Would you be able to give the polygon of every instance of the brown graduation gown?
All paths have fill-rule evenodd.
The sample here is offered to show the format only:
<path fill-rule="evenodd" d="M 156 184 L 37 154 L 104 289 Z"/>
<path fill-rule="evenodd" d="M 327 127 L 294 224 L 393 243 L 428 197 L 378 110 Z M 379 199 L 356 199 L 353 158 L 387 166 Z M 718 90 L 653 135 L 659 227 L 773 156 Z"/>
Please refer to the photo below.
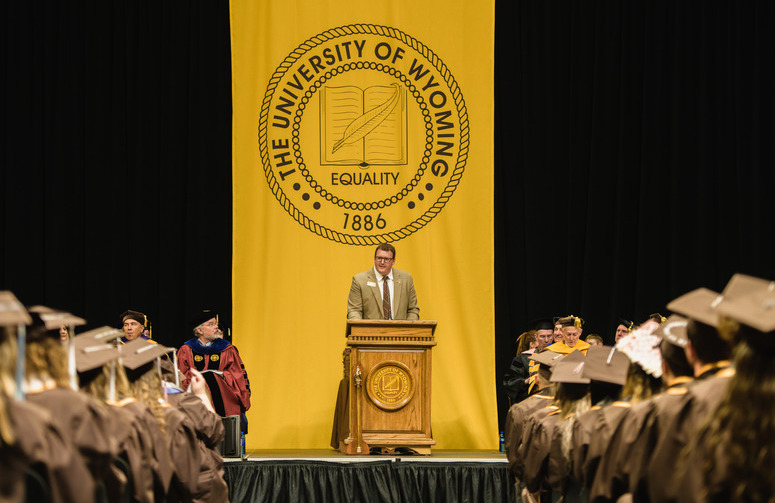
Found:
<path fill-rule="evenodd" d="M 95 481 L 104 483 L 111 468 L 113 458 L 117 451 L 117 443 L 111 436 L 110 419 L 105 405 L 87 394 L 67 388 L 57 388 L 27 393 L 27 400 L 31 403 L 42 407 L 49 411 L 53 419 L 80 452 Z"/>
<path fill-rule="evenodd" d="M 536 412 L 530 416 L 523 432 L 522 446 L 518 449 L 524 461 L 524 481 L 529 492 L 534 493 L 549 487 L 542 487 L 545 481 L 548 459 L 551 443 L 551 437 L 555 426 L 559 421 L 559 409 L 554 406 L 549 406 Z"/>
<path fill-rule="evenodd" d="M 153 503 L 154 497 L 153 487 L 152 456 L 151 441 L 144 429 L 142 421 L 129 410 L 122 407 L 121 402 L 114 404 L 110 404 L 109 410 L 111 415 L 119 425 L 127 430 L 127 434 L 119 448 L 119 456 L 124 458 L 129 466 L 132 480 L 131 494 L 136 501 L 142 503 Z M 133 401 L 135 399 L 127 399 Z"/>
<path fill-rule="evenodd" d="M 593 482 L 598 469 L 599 463 L 605 451 L 616 428 L 632 404 L 622 401 L 616 401 L 610 405 L 602 408 L 595 414 L 596 418 L 589 431 L 588 444 L 581 468 L 581 476 L 584 478 L 577 478 L 585 487 L 590 488 Z M 585 423 L 583 427 L 587 428 L 591 425 Z M 580 421 L 586 414 L 582 414 L 579 418 Z"/>
<path fill-rule="evenodd" d="M 636 490 L 639 479 L 645 476 L 645 470 L 660 431 L 676 411 L 676 406 L 686 392 L 686 386 L 692 378 L 683 377 L 673 380 L 665 391 L 645 401 L 632 406 L 617 427 L 601 460 L 590 490 L 590 501 L 600 501 L 615 500 L 624 494 Z"/>
<path fill-rule="evenodd" d="M 595 433 L 594 430 L 598 421 L 598 417 L 602 414 L 602 408 L 596 405 L 586 412 L 578 416 L 573 426 L 573 432 L 571 438 L 571 451 L 572 465 L 571 469 L 576 480 L 585 486 L 588 473 L 585 472 L 587 454 L 592 437 Z"/>
<path fill-rule="evenodd" d="M 168 397 L 169 402 L 177 407 L 190 418 L 195 427 L 200 455 L 200 463 L 196 489 L 193 495 L 193 502 L 223 502 L 228 503 L 228 487 L 224 478 L 223 460 L 221 456 L 215 449 L 224 439 L 224 428 L 220 417 L 207 409 L 199 398 L 189 393 L 173 394 Z"/>
<path fill-rule="evenodd" d="M 504 433 L 505 437 L 505 450 L 507 455 L 509 480 L 514 483 L 522 478 L 524 464 L 522 459 L 518 454 L 522 439 L 522 434 L 524 425 L 528 417 L 535 412 L 552 404 L 553 398 L 551 392 L 552 388 L 546 388 L 522 401 L 511 406 L 506 417 Z"/>
<path fill-rule="evenodd" d="M 188 416 L 167 402 L 163 406 L 166 422 L 166 437 L 168 449 L 173 463 L 173 474 L 166 502 L 174 502 L 179 501 L 184 502 L 191 501 L 196 488 L 199 469 L 201 463 L 195 427 Z"/>
<path fill-rule="evenodd" d="M 94 501 L 95 485 L 91 475 L 84 461 L 70 440 L 55 423 L 48 411 L 30 403 L 7 400 L 7 410 L 11 425 L 16 437 L 13 446 L 0 446 L 0 477 L 2 490 L 1 501 L 25 501 L 24 488 L 24 468 L 31 466 L 48 481 L 53 503 L 67 502 L 84 503 Z M 11 475 L 15 480 L 8 481 L 5 475 Z"/>
<path fill-rule="evenodd" d="M 703 462 L 696 467 L 692 467 L 682 459 L 682 452 L 687 443 L 693 439 L 698 429 L 710 414 L 717 408 L 723 397 L 730 379 L 735 372 L 731 369 L 724 369 L 714 375 L 695 381 L 687 386 L 687 391 L 679 405 L 677 411 L 659 439 L 648 468 L 647 482 L 649 499 L 653 501 L 694 501 L 698 496 L 702 485 L 698 470 L 702 470 Z M 682 470 L 681 466 L 687 467 L 688 471 Z M 682 499 L 678 494 L 688 495 Z"/>
<path fill-rule="evenodd" d="M 143 444 L 146 449 L 147 457 L 150 461 L 150 466 L 153 477 L 153 491 L 157 500 L 163 499 L 168 492 L 173 472 L 173 468 L 166 439 L 154 415 L 146 405 L 130 397 L 118 403 L 123 407 L 131 412 L 138 418 L 141 433 L 144 437 Z"/>

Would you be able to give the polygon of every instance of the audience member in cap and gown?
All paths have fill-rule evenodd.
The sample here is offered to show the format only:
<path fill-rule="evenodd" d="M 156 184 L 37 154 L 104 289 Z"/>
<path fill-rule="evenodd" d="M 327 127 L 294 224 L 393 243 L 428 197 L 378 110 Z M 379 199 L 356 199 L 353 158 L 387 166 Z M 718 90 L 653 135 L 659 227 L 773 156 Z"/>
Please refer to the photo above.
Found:
<path fill-rule="evenodd" d="M 692 501 L 766 501 L 775 493 L 772 475 L 773 458 L 772 403 L 772 337 L 775 327 L 767 324 L 773 315 L 773 282 L 737 274 L 731 279 L 720 296 L 714 298 L 704 313 L 685 314 L 691 318 L 704 318 L 703 324 L 715 323 L 722 338 L 734 346 L 734 367 L 723 368 L 707 376 L 708 367 L 694 370 L 702 377 L 689 386 L 682 409 L 670 426 L 670 434 L 665 436 L 657 447 L 649 472 L 649 496 L 663 500 Z M 697 319 L 692 319 L 687 326 L 687 334 L 691 343 L 698 326 Z M 658 464 L 669 458 L 677 467 L 669 473 Z M 667 307 L 677 311 L 678 298 Z M 712 294 L 704 292 L 706 305 Z M 686 294 L 701 298 L 701 293 Z"/>
<path fill-rule="evenodd" d="M 531 362 L 537 364 L 538 368 L 535 378 L 535 385 L 537 392 L 524 400 L 511 406 L 507 414 L 504 431 L 505 441 L 505 449 L 508 461 L 509 480 L 522 484 L 524 462 L 519 453 L 525 424 L 528 417 L 538 410 L 551 406 L 554 399 L 554 387 L 551 381 L 551 370 L 565 355 L 548 352 L 542 352 L 531 355 Z"/>
<path fill-rule="evenodd" d="M 197 447 L 199 451 L 200 464 L 196 487 L 192 494 L 192 502 L 228 502 L 229 491 L 224 478 L 223 458 L 215 449 L 223 441 L 225 433 L 223 423 L 213 408 L 208 393 L 207 383 L 199 372 L 191 370 L 190 386 L 191 392 L 185 392 L 168 395 L 168 402 L 187 415 L 196 429 L 197 441 Z"/>
<path fill-rule="evenodd" d="M 25 391 L 28 401 L 49 411 L 53 419 L 77 448 L 97 484 L 103 484 L 110 471 L 112 460 L 116 453 L 117 446 L 111 436 L 111 424 L 109 415 L 104 404 L 85 394 L 70 388 L 70 376 L 67 353 L 60 339 L 59 332 L 60 323 L 47 323 L 49 311 L 32 312 L 33 324 L 27 328 L 26 355 L 26 370 Z"/>
<path fill-rule="evenodd" d="M 581 465 L 573 469 L 580 469 L 581 481 L 588 489 L 592 486 L 600 461 L 608 446 L 612 435 L 630 407 L 651 397 L 662 389 L 662 363 L 659 348 L 659 338 L 650 333 L 658 326 L 655 324 L 645 324 L 620 341 L 615 347 L 617 351 L 625 354 L 630 360 L 626 381 L 621 394 L 623 398 L 597 411 L 587 412 L 597 415 L 587 451 Z M 588 424 L 582 417 L 579 421 L 580 426 Z M 579 441 L 574 439 L 573 445 L 579 445 Z"/>
<path fill-rule="evenodd" d="M 551 438 L 545 478 L 545 487 L 552 489 L 553 501 L 562 496 L 563 501 L 572 503 L 586 500 L 582 485 L 572 475 L 571 438 L 575 422 L 579 417 L 590 409 L 591 402 L 590 393 L 590 379 L 583 375 L 586 364 L 586 358 L 580 362 L 572 362 L 567 359 L 556 367 L 552 377 L 557 383 L 556 403 L 559 407 L 559 420 L 554 428 L 550 433 Z"/>
<path fill-rule="evenodd" d="M 154 477 L 152 468 L 156 462 L 153 456 L 153 442 L 141 418 L 130 410 L 133 406 L 123 407 L 135 401 L 129 390 L 129 385 L 123 365 L 117 362 L 121 352 L 113 343 L 124 332 L 104 328 L 77 335 L 74 339 L 80 386 L 83 392 L 106 404 L 112 427 L 111 434 L 118 446 L 116 455 L 128 465 L 131 481 L 130 493 L 133 501 L 144 503 L 154 503 Z M 121 489 L 110 484 L 106 484 L 109 501 L 117 501 L 114 494 Z"/>
<path fill-rule="evenodd" d="M 612 436 L 606 452 L 602 458 L 590 491 L 590 499 L 598 501 L 614 501 L 626 493 L 633 493 L 633 499 L 640 501 L 648 500 L 645 479 L 650 459 L 657 441 L 674 415 L 687 390 L 687 386 L 692 380 L 693 370 L 686 359 L 684 348 L 688 342 L 686 331 L 687 320 L 677 315 L 673 315 L 655 331 L 654 335 L 661 339 L 660 348 L 663 370 L 662 379 L 666 386 L 664 391 L 630 408 Z"/>
<path fill-rule="evenodd" d="M 718 307 L 720 315 L 719 332 L 734 344 L 734 371 L 723 390 L 721 400 L 704 414 L 695 407 L 687 420 L 695 424 L 695 433 L 686 449 L 682 451 L 674 479 L 678 501 L 743 501 L 751 502 L 772 501 L 775 490 L 775 478 L 772 471 L 775 466 L 775 350 L 775 282 L 767 287 L 744 297 L 722 302 Z"/>
<path fill-rule="evenodd" d="M 48 411 L 33 404 L 12 398 L 17 386 L 13 376 L 17 363 L 16 326 L 32 323 L 29 315 L 11 292 L 0 290 L 0 485 L 3 501 L 14 503 L 28 501 L 36 495 L 25 493 L 25 472 L 32 472 L 47 482 L 51 502 L 90 502 L 94 500 L 95 484 L 83 459 Z"/>
<path fill-rule="evenodd" d="M 572 379 L 576 381 L 581 378 L 575 375 L 568 377 L 584 360 L 584 356 L 579 352 L 573 352 L 565 357 L 552 368 L 551 380 L 555 386 L 555 396 L 552 406 L 537 411 L 528 417 L 523 427 L 521 445 L 518 452 L 523 461 L 523 475 L 527 492 L 531 493 L 550 492 L 549 484 L 545 484 L 548 467 L 548 461 L 551 445 L 551 440 L 554 427 L 562 419 L 563 415 L 575 410 L 575 406 L 584 407 L 583 403 L 579 405 L 576 400 L 581 399 L 581 391 L 577 388 L 582 388 L 585 395 L 587 390 L 586 386 L 566 386 L 564 381 Z"/>
<path fill-rule="evenodd" d="M 586 460 L 590 443 L 604 410 L 619 399 L 626 380 L 630 364 L 629 358 L 621 352 L 612 347 L 606 346 L 590 347 L 587 353 L 583 373 L 584 377 L 590 379 L 590 410 L 578 416 L 574 422 L 570 440 L 571 464 L 569 471 L 569 477 L 573 477 L 575 482 L 584 485 L 586 475 L 583 470 Z"/>
<path fill-rule="evenodd" d="M 649 498 L 672 499 L 677 488 L 666 480 L 662 463 L 674 463 L 680 453 L 691 439 L 696 429 L 696 423 L 689 418 L 694 415 L 704 416 L 720 402 L 731 375 L 730 363 L 731 345 L 729 341 L 721 337 L 717 329 L 719 319 L 716 306 L 725 299 L 733 299 L 746 295 L 752 285 L 748 283 L 738 283 L 733 279 L 721 295 L 706 288 L 699 288 L 677 298 L 668 304 L 669 309 L 687 318 L 686 332 L 687 342 L 684 349 L 688 362 L 692 366 L 695 380 L 686 387 L 686 392 L 681 398 L 667 428 L 655 446 L 650 463 L 647 477 Z M 662 477 L 662 483 L 655 482 L 654 477 Z"/>
<path fill-rule="evenodd" d="M 195 428 L 186 415 L 171 406 L 164 400 L 160 365 L 156 359 L 172 350 L 157 344 L 153 345 L 142 339 L 137 339 L 122 347 L 122 361 L 126 369 L 132 395 L 146 406 L 152 415 L 153 420 L 146 414 L 146 425 L 153 436 L 157 436 L 154 445 L 154 457 L 159 463 L 159 469 L 154 471 L 156 482 L 154 488 L 157 499 L 164 498 L 173 501 L 188 501 L 195 489 L 200 463 Z"/>

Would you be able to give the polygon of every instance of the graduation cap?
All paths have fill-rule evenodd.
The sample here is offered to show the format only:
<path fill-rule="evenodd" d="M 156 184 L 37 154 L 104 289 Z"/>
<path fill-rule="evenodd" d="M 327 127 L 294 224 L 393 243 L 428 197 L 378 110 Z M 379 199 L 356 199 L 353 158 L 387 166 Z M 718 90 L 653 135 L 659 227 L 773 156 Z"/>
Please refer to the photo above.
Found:
<path fill-rule="evenodd" d="M 660 324 L 665 322 L 666 318 L 659 313 L 653 313 L 649 315 L 648 320 L 653 321 L 654 321 Z"/>
<path fill-rule="evenodd" d="M 619 317 L 617 326 L 620 325 L 626 326 L 629 332 L 633 331 L 634 325 L 634 321 Z"/>
<path fill-rule="evenodd" d="M 550 330 L 550 331 L 554 329 L 554 319 L 550 317 L 543 318 L 539 318 L 531 321 L 528 326 L 530 330 Z"/>
<path fill-rule="evenodd" d="M 145 314 L 141 312 L 132 310 L 128 310 L 120 315 L 121 322 L 122 326 L 127 319 L 131 319 L 136 321 L 144 326 L 148 326 L 148 320 Z"/>
<path fill-rule="evenodd" d="M 706 288 L 698 288 L 675 299 L 667 305 L 668 309 L 685 317 L 705 324 L 714 327 L 718 327 L 718 313 L 716 309 L 719 304 L 724 300 L 724 296 Z"/>
<path fill-rule="evenodd" d="M 737 273 L 732 276 L 722 292 L 725 299 L 731 299 L 733 298 L 747 295 L 756 291 L 768 288 L 772 281 L 743 274 Z"/>
<path fill-rule="evenodd" d="M 592 380 L 600 382 L 605 382 L 620 385 L 625 384 L 630 364 L 630 360 L 625 354 L 614 347 L 602 345 L 603 346 L 592 346 L 587 351 L 584 368 L 583 376 Z"/>
<path fill-rule="evenodd" d="M 543 352 L 531 354 L 530 359 L 535 361 L 544 366 L 551 368 L 564 358 L 566 355 L 558 353 L 551 351 L 541 351 Z"/>
<path fill-rule="evenodd" d="M 28 308 L 28 311 L 33 314 L 32 326 L 40 329 L 35 332 L 41 337 L 46 335 L 59 339 L 58 329 L 64 325 L 71 327 L 86 325 L 86 320 L 64 311 L 57 310 L 44 306 L 37 305 Z M 32 338 L 32 330 L 28 333 L 28 337 Z"/>
<path fill-rule="evenodd" d="M 10 291 L 0 291 L 0 326 L 17 326 L 17 355 L 15 381 L 16 385 L 14 395 L 17 400 L 24 400 L 24 394 L 23 385 L 25 373 L 26 326 L 32 324 L 32 318 L 24 307 Z M 4 338 L 7 334 L 5 330 L 1 330 L 0 336 Z"/>
<path fill-rule="evenodd" d="M 76 370 L 81 373 L 99 368 L 109 362 L 119 358 L 120 354 L 118 348 L 112 343 L 112 339 L 114 339 L 123 332 L 107 326 L 85 332 L 72 338 L 75 348 Z M 109 338 L 103 337 L 107 334 L 111 334 Z"/>
<path fill-rule="evenodd" d="M 160 344 L 149 342 L 142 338 L 138 338 L 128 342 L 119 348 L 123 365 L 130 370 L 135 370 L 145 364 L 153 361 L 157 358 L 173 350 Z"/>
<path fill-rule="evenodd" d="M 214 310 L 207 309 L 200 312 L 195 315 L 191 318 L 191 324 L 193 327 L 197 327 L 214 318 L 216 319 L 216 323 L 218 323 L 218 313 Z"/>
<path fill-rule="evenodd" d="M 11 291 L 0 291 L 0 326 L 30 325 L 32 321 L 27 311 L 14 295 Z"/>
<path fill-rule="evenodd" d="M 561 318 L 558 318 L 555 323 L 560 324 L 563 328 L 566 327 L 574 326 L 577 328 L 581 328 L 585 322 L 582 318 L 572 315 Z"/>
<path fill-rule="evenodd" d="M 725 301 L 718 306 L 718 311 L 729 318 L 753 329 L 763 335 L 767 335 L 767 339 L 773 344 L 771 332 L 775 331 L 775 283 L 771 283 L 749 295 Z"/>
<path fill-rule="evenodd" d="M 674 345 L 682 348 L 686 347 L 689 341 L 687 331 L 688 320 L 680 315 L 675 314 L 670 316 L 670 317 L 652 333 L 654 335 Z"/>
<path fill-rule="evenodd" d="M 575 351 L 581 355 L 581 360 L 577 360 L 576 358 L 569 360 L 570 355 L 558 363 L 553 367 L 550 381 L 569 384 L 589 384 L 591 379 L 584 377 L 583 373 L 586 362 L 584 356 L 580 352 Z"/>
<path fill-rule="evenodd" d="M 576 362 L 580 362 L 585 360 L 585 356 L 584 355 L 581 351 L 577 350 L 573 350 L 571 353 L 567 354 L 565 359 L 562 361 Z"/>
<path fill-rule="evenodd" d="M 33 342 L 40 342 L 48 338 L 60 339 L 59 330 L 62 326 L 74 327 L 87 324 L 85 320 L 70 313 L 39 305 L 28 308 L 32 318 L 32 323 L 27 332 L 27 340 Z M 78 384 L 76 374 L 76 359 L 72 337 L 67 341 L 68 371 L 70 388 L 74 390 L 78 390 Z"/>

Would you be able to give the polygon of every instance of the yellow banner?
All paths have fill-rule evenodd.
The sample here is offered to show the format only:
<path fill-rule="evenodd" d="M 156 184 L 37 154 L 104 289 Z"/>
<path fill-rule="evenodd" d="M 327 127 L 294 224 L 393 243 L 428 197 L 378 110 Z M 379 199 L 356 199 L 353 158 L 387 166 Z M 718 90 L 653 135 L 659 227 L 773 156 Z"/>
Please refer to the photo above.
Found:
<path fill-rule="evenodd" d="M 390 242 L 397 248 L 395 268 L 412 273 L 422 319 L 438 320 L 432 366 L 432 427 L 437 449 L 493 449 L 498 444 L 494 365 L 493 248 L 493 122 L 494 2 L 393 0 L 384 2 L 297 0 L 231 0 L 233 123 L 233 337 L 249 373 L 253 391 L 248 449 L 328 448 L 338 383 L 342 376 L 347 299 L 353 275 L 373 267 L 374 250 L 379 242 Z"/>

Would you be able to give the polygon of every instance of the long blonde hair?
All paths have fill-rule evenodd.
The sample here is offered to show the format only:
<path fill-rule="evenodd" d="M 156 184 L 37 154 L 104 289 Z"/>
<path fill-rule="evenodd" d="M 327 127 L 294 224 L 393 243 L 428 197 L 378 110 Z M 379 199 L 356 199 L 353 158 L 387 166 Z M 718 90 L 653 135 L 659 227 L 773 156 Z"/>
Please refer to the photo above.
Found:
<path fill-rule="evenodd" d="M 130 382 L 129 389 L 133 396 L 139 401 L 148 406 L 158 423 L 162 432 L 166 432 L 166 422 L 161 402 L 163 400 L 162 385 L 154 362 L 141 367 L 141 369 L 148 367 L 148 369 L 138 377 Z"/>
<path fill-rule="evenodd" d="M 717 454 L 724 458 L 726 471 L 724 475 L 730 501 L 763 502 L 775 502 L 775 481 L 772 476 L 772 469 L 775 464 L 775 348 L 754 341 L 775 337 L 775 333 L 770 333 L 765 336 L 744 325 L 722 318 L 719 330 L 727 339 L 734 339 L 737 343 L 734 350 L 734 362 L 735 372 L 717 409 L 700 429 L 690 446 L 706 439 L 707 456 L 703 468 L 703 476 L 706 488 L 716 466 Z"/>
<path fill-rule="evenodd" d="M 47 337 L 41 340 L 26 341 L 26 356 L 25 361 L 27 378 L 52 379 L 58 387 L 66 388 L 69 387 L 68 362 L 66 351 L 60 340 Z"/>
<path fill-rule="evenodd" d="M 0 444 L 7 445 L 13 445 L 15 442 L 15 434 L 13 430 L 8 412 L 8 405 L 9 397 L 13 395 L 15 386 L 13 375 L 15 369 L 17 354 L 17 348 L 16 339 L 8 333 L 8 329 L 2 328 L 5 336 L 0 336 Z"/>

